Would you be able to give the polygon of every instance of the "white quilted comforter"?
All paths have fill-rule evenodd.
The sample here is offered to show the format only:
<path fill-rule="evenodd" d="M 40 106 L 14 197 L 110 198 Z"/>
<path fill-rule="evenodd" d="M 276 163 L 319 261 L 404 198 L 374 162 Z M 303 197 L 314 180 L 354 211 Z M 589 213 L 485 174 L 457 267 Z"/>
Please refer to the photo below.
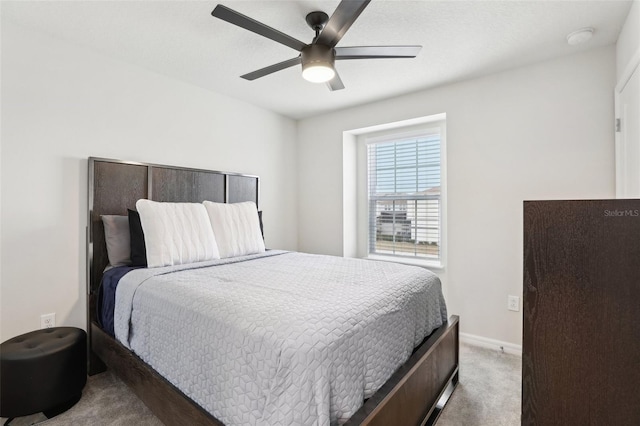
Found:
<path fill-rule="evenodd" d="M 431 331 L 444 323 L 447 317 L 439 279 L 425 269 L 391 263 L 275 251 L 261 254 L 185 265 L 130 271 L 120 282 L 116 295 L 115 328 L 116 337 L 183 392 L 227 425 L 334 425 L 345 421 L 408 359 L 412 351 Z"/>

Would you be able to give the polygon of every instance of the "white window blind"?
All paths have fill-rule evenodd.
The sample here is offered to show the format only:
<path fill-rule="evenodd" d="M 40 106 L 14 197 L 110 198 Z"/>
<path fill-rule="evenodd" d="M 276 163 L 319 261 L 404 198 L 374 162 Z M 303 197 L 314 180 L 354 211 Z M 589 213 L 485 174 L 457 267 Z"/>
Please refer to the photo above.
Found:
<path fill-rule="evenodd" d="M 368 168 L 369 234 L 369 254 L 418 258 L 439 262 L 441 258 L 441 214 L 441 138 L 439 133 L 430 133 L 415 137 L 371 143 L 367 146 Z"/>

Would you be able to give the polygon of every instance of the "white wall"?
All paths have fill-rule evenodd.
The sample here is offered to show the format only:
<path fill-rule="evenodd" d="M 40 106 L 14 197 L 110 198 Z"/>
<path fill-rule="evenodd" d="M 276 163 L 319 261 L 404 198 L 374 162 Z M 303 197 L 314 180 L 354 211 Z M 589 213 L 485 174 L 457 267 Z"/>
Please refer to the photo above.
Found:
<path fill-rule="evenodd" d="M 613 90 L 615 83 L 615 47 L 611 46 L 576 55 L 448 86 L 302 120 L 298 127 L 299 224 L 298 247 L 300 251 L 338 255 L 343 255 L 343 131 L 440 113 L 447 113 L 448 197 L 448 265 L 441 277 L 447 289 L 449 312 L 460 315 L 462 332 L 517 345 L 521 344 L 522 315 L 506 309 L 508 294 L 522 295 L 522 200 L 551 199 L 611 198 L 614 194 Z"/>
<path fill-rule="evenodd" d="M 1 321 L 0 341 L 39 327 L 39 314 L 56 312 L 58 325 L 85 327 L 85 235 L 87 200 L 87 157 L 93 156 L 257 174 L 261 177 L 261 197 L 267 246 L 296 250 L 296 125 L 295 121 L 240 101 L 200 89 L 56 40 L 2 21 L 2 65 L 1 254 Z"/>
<path fill-rule="evenodd" d="M 617 78 L 619 79 L 625 71 L 631 60 L 640 50 L 640 0 L 634 0 L 634 1 L 618 38 L 616 49 Z"/>

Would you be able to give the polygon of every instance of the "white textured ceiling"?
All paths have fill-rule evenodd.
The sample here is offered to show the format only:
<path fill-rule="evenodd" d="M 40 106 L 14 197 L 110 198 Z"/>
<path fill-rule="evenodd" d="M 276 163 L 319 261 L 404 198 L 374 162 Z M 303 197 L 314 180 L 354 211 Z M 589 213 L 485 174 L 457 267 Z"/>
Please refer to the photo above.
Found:
<path fill-rule="evenodd" d="M 210 16 L 217 1 L 2 1 L 2 19 L 39 30 L 59 39 L 87 47 L 111 57 L 217 92 L 232 96 L 294 118 L 300 118 L 453 82 L 615 43 L 631 5 L 630 1 L 607 0 L 603 1 L 372 1 L 337 46 L 418 44 L 424 47 L 416 59 L 398 59 L 339 61 L 336 66 L 345 85 L 345 90 L 330 92 L 324 84 L 313 84 L 302 79 L 300 67 L 294 67 L 251 82 L 238 77 L 243 74 L 297 56 L 297 51 Z M 305 42 L 310 42 L 314 34 L 303 20 L 308 12 L 319 9 L 331 15 L 339 0 L 269 1 L 237 1 L 221 0 L 223 4 Z M 584 45 L 570 46 L 566 43 L 566 34 L 587 25 L 595 28 L 594 38 Z"/>

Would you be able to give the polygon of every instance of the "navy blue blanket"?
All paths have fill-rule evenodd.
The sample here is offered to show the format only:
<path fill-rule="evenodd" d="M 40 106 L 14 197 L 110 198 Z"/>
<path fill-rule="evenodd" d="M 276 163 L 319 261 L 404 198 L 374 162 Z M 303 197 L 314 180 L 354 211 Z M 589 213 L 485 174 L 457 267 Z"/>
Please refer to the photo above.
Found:
<path fill-rule="evenodd" d="M 118 284 L 121 278 L 131 270 L 140 268 L 141 267 L 123 266 L 111 268 L 104 273 L 102 279 L 98 295 L 97 308 L 97 318 L 103 330 L 114 337 L 114 317 L 116 290 Z"/>

